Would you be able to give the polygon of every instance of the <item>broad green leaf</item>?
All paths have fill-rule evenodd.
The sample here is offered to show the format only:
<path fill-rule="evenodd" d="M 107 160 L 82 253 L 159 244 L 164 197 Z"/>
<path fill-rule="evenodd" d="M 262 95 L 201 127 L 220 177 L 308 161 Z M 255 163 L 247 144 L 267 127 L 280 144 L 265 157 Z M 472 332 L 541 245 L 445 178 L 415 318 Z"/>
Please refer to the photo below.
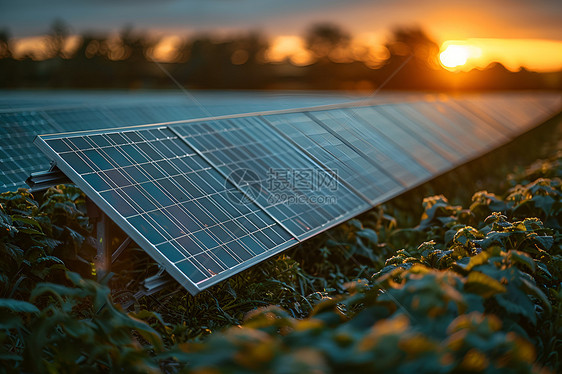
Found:
<path fill-rule="evenodd" d="M 368 239 L 372 244 L 377 244 L 378 242 L 378 238 L 377 234 L 374 230 L 370 229 L 364 229 L 362 230 L 357 232 L 357 235 L 360 237 Z"/>
<path fill-rule="evenodd" d="M 554 238 L 551 236 L 540 236 L 536 235 L 538 236 L 533 236 L 533 240 L 537 242 L 543 249 L 547 250 L 547 251 L 551 249 L 551 248 L 554 243 Z"/>
<path fill-rule="evenodd" d="M 555 201 L 553 197 L 549 196 L 540 195 L 538 196 L 534 196 L 532 199 L 533 204 L 534 202 L 535 207 L 540 209 L 544 211 L 545 213 L 549 214 Z"/>
<path fill-rule="evenodd" d="M 485 274 L 478 271 L 471 271 L 468 276 L 464 287 L 465 291 L 477 294 L 485 298 L 488 298 L 495 295 L 499 293 L 504 293 L 507 291 L 505 287 L 500 282 L 493 278 Z"/>
<path fill-rule="evenodd" d="M 351 226 L 358 230 L 362 230 L 363 228 L 361 221 L 360 221 L 357 219 L 352 219 L 347 222 L 350 226 Z"/>
<path fill-rule="evenodd" d="M 525 218 L 524 220 L 516 223 L 515 225 L 517 229 L 524 231 L 532 231 L 544 229 L 544 226 L 541 220 L 537 218 Z"/>
<path fill-rule="evenodd" d="M 64 265 L 64 262 L 60 259 L 58 257 L 52 256 L 44 256 L 39 258 L 35 261 L 38 263 L 45 262 L 55 262 Z"/>
<path fill-rule="evenodd" d="M 36 229 L 26 228 L 18 228 L 18 231 L 21 233 L 32 235 L 45 235 L 42 231 L 34 230 Z"/>
<path fill-rule="evenodd" d="M 42 228 L 38 221 L 35 219 L 34 218 L 17 215 L 13 215 L 12 217 L 13 221 L 15 221 L 29 224 L 33 226 L 37 227 L 38 230 L 42 231 Z"/>
<path fill-rule="evenodd" d="M 483 236 L 480 232 L 472 227 L 468 226 L 467 226 L 463 228 L 459 230 L 458 230 L 453 239 L 454 242 L 462 245 L 465 246 L 467 245 L 469 241 L 476 240 L 482 238 Z"/>
<path fill-rule="evenodd" d="M 19 300 L 11 299 L 0 299 L 0 308 L 8 309 L 14 312 L 38 313 L 39 313 L 39 309 L 34 305 L 28 302 Z"/>
<path fill-rule="evenodd" d="M 525 253 L 520 251 L 513 250 L 509 250 L 511 251 L 508 251 L 508 259 L 515 263 L 521 264 L 531 271 L 533 273 L 535 272 L 536 268 L 535 264 L 533 259 Z"/>
<path fill-rule="evenodd" d="M 0 352 L 0 361 L 6 361 L 4 362 L 15 361 L 22 361 L 23 359 L 24 358 L 19 355 L 15 354 L 11 354 L 2 352 Z"/>
<path fill-rule="evenodd" d="M 476 266 L 482 265 L 483 264 L 487 262 L 490 256 L 490 255 L 487 251 L 483 251 L 478 254 L 472 257 L 470 257 L 468 264 L 464 265 L 464 267 L 462 263 L 457 262 L 457 264 L 465 269 L 465 270 L 470 271 Z"/>
<path fill-rule="evenodd" d="M 537 298 L 541 303 L 546 310 L 549 315 L 552 311 L 552 307 L 549 300 L 548 299 L 544 293 L 534 284 L 527 280 L 523 278 L 522 277 L 523 286 L 527 293 Z"/>
<path fill-rule="evenodd" d="M 499 305 L 503 307 L 507 313 L 512 314 L 517 314 L 523 316 L 528 319 L 531 323 L 536 324 L 537 318 L 535 309 L 535 305 L 531 301 L 527 293 L 517 288 L 510 288 L 510 292 L 508 293 L 497 295 L 495 298 Z"/>
<path fill-rule="evenodd" d="M 2 341 L 2 333 L 3 335 L 2 329 L 8 330 L 13 329 L 21 329 L 24 325 L 22 318 L 17 314 L 18 312 L 11 313 L 7 313 L 5 310 L 1 310 L 0 315 L 0 341 Z M 0 350 L 1 352 L 1 347 Z"/>
<path fill-rule="evenodd" d="M 85 297 L 89 295 L 88 291 L 78 288 L 74 288 L 63 286 L 58 284 L 50 283 L 38 283 L 32 292 L 30 296 L 30 300 L 34 300 L 38 297 L 46 293 L 49 293 L 56 297 L 62 304 L 63 301 L 63 297 Z"/>
<path fill-rule="evenodd" d="M 80 248 L 83 244 L 85 240 L 85 237 L 78 232 L 69 228 L 70 227 L 66 227 L 63 229 L 69 233 L 70 237 L 72 240 L 73 244 L 76 249 Z"/>
<path fill-rule="evenodd" d="M 550 279 L 552 279 L 553 276 L 552 275 L 548 269 L 548 268 L 544 263 L 540 262 L 538 262 L 537 265 L 540 270 L 546 274 L 546 276 Z"/>

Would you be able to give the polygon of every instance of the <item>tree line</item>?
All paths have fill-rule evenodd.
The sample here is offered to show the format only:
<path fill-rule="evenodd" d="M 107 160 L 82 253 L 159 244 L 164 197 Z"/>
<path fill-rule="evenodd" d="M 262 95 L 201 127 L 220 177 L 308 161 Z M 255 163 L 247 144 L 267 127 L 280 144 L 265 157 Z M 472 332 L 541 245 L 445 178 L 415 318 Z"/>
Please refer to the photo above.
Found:
<path fill-rule="evenodd" d="M 177 83 L 189 88 L 210 89 L 323 89 L 374 90 L 383 85 L 387 89 L 462 90 L 503 89 L 562 89 L 562 72 L 538 73 L 525 70 L 511 72 L 497 62 L 485 69 L 466 72 L 450 72 L 440 67 L 437 61 L 439 46 L 420 27 L 403 27 L 394 29 L 384 46 L 386 56 L 374 64 L 368 50 L 352 51 L 350 34 L 335 24 L 323 23 L 312 25 L 303 37 L 305 47 L 311 60 L 308 64 L 298 65 L 287 59 L 273 62 L 266 59 L 270 43 L 261 33 L 251 32 L 220 39 L 212 35 L 195 35 L 180 42 L 167 62 L 155 62 L 154 55 L 160 39 L 127 26 L 120 32 L 118 37 L 88 33 L 79 36 L 77 46 L 70 52 L 66 47 L 71 36 L 68 26 L 62 21 L 56 20 L 44 38 L 41 56 L 30 54 L 16 57 L 13 44 L 8 30 L 0 30 L 0 88 L 174 88 Z M 174 77 L 174 83 L 164 70 Z"/>

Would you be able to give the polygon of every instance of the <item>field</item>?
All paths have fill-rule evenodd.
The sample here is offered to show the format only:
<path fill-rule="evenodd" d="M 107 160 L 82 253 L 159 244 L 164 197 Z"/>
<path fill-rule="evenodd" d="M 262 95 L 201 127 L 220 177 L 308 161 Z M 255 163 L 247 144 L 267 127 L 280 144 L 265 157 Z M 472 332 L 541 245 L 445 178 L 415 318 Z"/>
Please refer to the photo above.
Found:
<path fill-rule="evenodd" d="M 130 248 L 114 264 L 112 275 L 97 283 L 93 264 L 95 241 L 85 210 L 85 196 L 73 186 L 58 186 L 37 197 L 24 190 L 0 194 L 0 367 L 5 372 L 62 373 L 88 372 L 303 373 L 379 372 L 384 373 L 561 372 L 562 365 L 562 121 L 561 115 L 504 147 L 421 186 L 264 263 L 254 267 L 192 298 L 175 282 L 154 295 L 137 299 L 132 296 L 146 277 L 156 273 L 156 266 L 140 249 Z M 126 311 L 118 304 L 125 301 L 132 306 Z"/>

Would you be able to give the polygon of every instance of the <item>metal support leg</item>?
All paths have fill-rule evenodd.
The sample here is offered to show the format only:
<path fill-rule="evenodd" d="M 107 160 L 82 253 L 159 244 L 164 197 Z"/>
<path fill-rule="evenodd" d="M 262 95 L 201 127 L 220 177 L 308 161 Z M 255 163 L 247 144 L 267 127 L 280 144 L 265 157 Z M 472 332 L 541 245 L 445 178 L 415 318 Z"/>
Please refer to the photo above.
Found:
<path fill-rule="evenodd" d="M 94 263 L 98 280 L 100 280 L 111 271 L 111 265 L 118 257 L 132 242 L 131 237 L 126 237 L 122 243 L 114 251 L 110 244 L 111 234 L 111 221 L 90 199 L 86 199 L 88 215 L 91 220 L 96 226 L 97 252 Z"/>
<path fill-rule="evenodd" d="M 110 263 L 107 259 L 111 253 L 108 240 L 109 228 L 109 220 L 103 212 L 87 197 L 86 202 L 88 215 L 92 223 L 95 224 L 96 232 L 96 245 L 97 253 L 94 259 L 94 263 L 97 279 L 100 280 L 106 275 L 109 270 L 108 266 Z"/>
<path fill-rule="evenodd" d="M 96 273 L 99 282 L 104 276 L 110 272 L 111 264 L 111 252 L 109 240 L 110 236 L 109 220 L 106 215 L 101 211 L 96 225 L 97 237 L 97 254 L 95 259 Z"/>

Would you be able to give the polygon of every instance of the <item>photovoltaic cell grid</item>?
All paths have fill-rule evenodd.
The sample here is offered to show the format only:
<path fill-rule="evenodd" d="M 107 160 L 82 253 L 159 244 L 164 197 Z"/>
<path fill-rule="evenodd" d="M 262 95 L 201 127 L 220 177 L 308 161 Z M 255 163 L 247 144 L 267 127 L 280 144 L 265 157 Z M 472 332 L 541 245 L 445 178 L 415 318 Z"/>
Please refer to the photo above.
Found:
<path fill-rule="evenodd" d="M 259 118 L 252 117 L 179 125 L 174 127 L 185 139 L 209 159 L 211 163 L 228 176 L 240 170 L 246 170 L 254 175 L 259 182 L 248 185 L 248 194 L 255 198 L 256 202 L 279 221 L 300 239 L 310 236 L 318 229 L 322 229 L 344 219 L 352 217 L 356 211 L 363 211 L 370 206 L 348 188 L 339 183 L 338 176 L 323 172 L 319 165 L 291 145 Z M 337 191 L 337 203 L 325 204 Z M 244 184 L 245 179 L 229 178 Z"/>
<path fill-rule="evenodd" d="M 8 92 L 5 98 L 0 95 L 0 163 L 0 192 L 15 190 L 19 187 L 25 187 L 25 180 L 31 173 L 49 169 L 49 163 L 32 143 L 36 135 L 41 134 L 91 130 L 176 121 L 204 117 L 210 115 L 223 115 L 275 109 L 291 108 L 297 105 L 314 105 L 338 102 L 346 99 L 341 97 L 302 95 L 300 102 L 290 96 L 270 95 L 265 94 L 255 95 L 241 93 L 233 94 L 223 94 L 217 93 L 203 94 L 198 100 L 202 103 L 203 109 L 184 96 L 161 94 L 117 94 L 109 92 L 96 94 L 89 93 L 51 94 L 29 93 L 27 98 L 23 92 Z"/>
<path fill-rule="evenodd" d="M 295 239 L 281 226 L 250 201 L 240 204 L 233 204 L 228 197 L 237 188 L 228 182 L 198 154 L 167 128 L 62 138 L 46 139 L 46 144 L 58 154 L 101 199 L 97 199 L 104 210 L 140 244 L 144 242 L 151 255 L 163 262 L 171 273 L 180 273 L 202 289 L 210 279 L 228 269 L 232 271 L 239 265 L 269 252 L 277 252 L 296 243 Z M 183 283 L 191 292 L 196 292 L 192 285 Z"/>
<path fill-rule="evenodd" d="M 376 151 L 374 147 L 364 144 L 356 144 L 365 141 L 354 135 L 351 130 L 346 133 L 341 127 L 342 124 L 350 125 L 345 118 L 340 122 L 331 117 L 331 111 L 326 112 L 302 113 L 296 113 L 267 116 L 263 118 L 269 123 L 304 153 L 316 160 L 325 169 L 336 173 L 342 182 L 347 184 L 361 196 L 361 195 L 371 204 L 388 194 L 401 190 L 402 186 L 380 163 L 378 159 L 368 157 L 362 149 L 367 152 Z"/>
<path fill-rule="evenodd" d="M 400 193 L 504 143 L 555 113 L 560 107 L 559 102 L 517 97 L 494 100 L 490 106 L 475 99 L 465 99 L 356 107 L 343 105 L 332 109 L 191 121 L 164 127 L 149 127 L 96 133 L 42 136 L 35 143 L 129 235 L 193 294 Z M 295 200 L 279 198 L 280 194 Z"/>
<path fill-rule="evenodd" d="M 17 189 L 17 187 L 23 187 L 25 180 L 31 172 L 48 168 L 49 163 L 33 144 L 33 140 L 37 134 L 44 133 L 51 133 L 63 131 L 61 128 L 50 122 L 38 112 L 30 111 L 25 111 L 21 112 L 16 112 L 0 113 L 0 192 L 12 189 Z"/>
<path fill-rule="evenodd" d="M 426 179 L 430 176 L 430 172 L 420 164 L 420 162 L 411 156 L 401 148 L 399 139 L 392 140 L 385 134 L 393 129 L 380 131 L 370 123 L 362 120 L 354 115 L 354 108 L 320 113 L 310 113 L 332 128 L 344 138 L 354 142 L 354 147 L 359 150 L 364 154 L 366 159 L 370 160 L 384 170 L 398 182 L 402 191 Z M 391 127 L 395 127 L 392 123 L 381 116 L 373 121 L 383 121 Z M 379 114 L 372 113 L 374 116 Z"/>

